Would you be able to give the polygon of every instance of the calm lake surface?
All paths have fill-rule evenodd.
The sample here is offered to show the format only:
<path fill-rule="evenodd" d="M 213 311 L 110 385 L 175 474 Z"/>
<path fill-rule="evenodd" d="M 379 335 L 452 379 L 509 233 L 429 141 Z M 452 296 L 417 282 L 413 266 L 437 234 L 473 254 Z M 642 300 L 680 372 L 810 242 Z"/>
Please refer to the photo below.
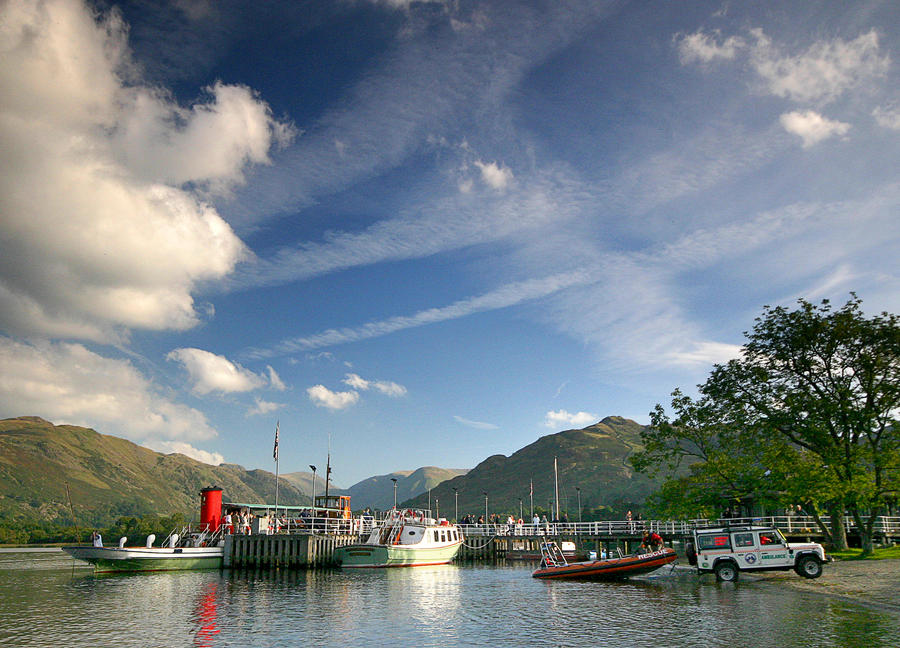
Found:
<path fill-rule="evenodd" d="M 183 572 L 94 576 L 90 568 L 58 551 L 23 552 L 0 549 L 0 645 L 39 647 L 159 647 L 330 646 L 600 646 L 665 648 L 671 646 L 832 646 L 897 647 L 900 634 L 900 615 L 801 592 L 771 583 L 745 580 L 735 584 L 719 584 L 686 571 L 622 583 L 548 582 L 531 578 L 531 565 L 430 567 L 387 570 L 283 572 L 229 571 Z"/>

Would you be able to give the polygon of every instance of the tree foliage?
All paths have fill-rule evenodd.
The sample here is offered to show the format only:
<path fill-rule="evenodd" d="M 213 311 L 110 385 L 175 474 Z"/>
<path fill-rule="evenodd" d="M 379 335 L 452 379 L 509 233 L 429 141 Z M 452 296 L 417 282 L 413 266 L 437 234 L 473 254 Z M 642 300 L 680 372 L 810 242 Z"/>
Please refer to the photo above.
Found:
<path fill-rule="evenodd" d="M 841 517 L 845 510 L 852 516 L 861 532 L 864 550 L 871 550 L 873 524 L 886 505 L 896 501 L 900 476 L 900 429 L 895 424 L 900 405 L 900 319 L 887 313 L 867 318 L 861 310 L 861 302 L 854 294 L 844 306 L 834 311 L 827 299 L 818 305 L 800 299 L 798 308 L 766 307 L 747 337 L 741 356 L 723 365 L 716 365 L 695 401 L 676 391 L 671 404 L 676 416 L 672 421 L 658 404 L 644 438 L 647 447 L 633 461 L 640 470 L 674 469 L 680 462 L 691 462 L 689 477 L 680 477 L 680 489 L 670 485 L 656 497 L 658 503 L 682 507 L 693 498 L 700 504 L 751 496 L 758 502 L 780 503 L 803 502 L 815 512 L 830 510 L 839 535 L 832 540 L 841 545 Z"/>

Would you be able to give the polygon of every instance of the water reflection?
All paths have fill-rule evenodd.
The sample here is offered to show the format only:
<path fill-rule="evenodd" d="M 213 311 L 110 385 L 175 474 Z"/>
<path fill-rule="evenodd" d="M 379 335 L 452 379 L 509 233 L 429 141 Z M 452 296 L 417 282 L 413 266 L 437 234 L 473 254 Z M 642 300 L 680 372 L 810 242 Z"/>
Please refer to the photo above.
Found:
<path fill-rule="evenodd" d="M 217 598 L 218 582 L 213 582 L 206 585 L 199 598 L 195 611 L 194 620 L 198 628 L 194 637 L 194 644 L 199 647 L 208 648 L 212 647 L 214 638 L 220 631 L 217 625 Z"/>
<path fill-rule="evenodd" d="M 726 584 L 675 577 L 618 583 L 548 581 L 532 579 L 530 566 L 451 566 L 382 570 L 358 570 L 182 572 L 96 577 L 88 570 L 73 570 L 70 559 L 22 557 L 20 563 L 0 557 L 0 638 L 6 646 L 107 646 L 194 646 L 208 648 L 231 646 L 371 645 L 412 646 L 581 646 L 614 645 L 621 648 L 674 645 L 732 646 L 747 645 L 893 647 L 900 632 L 900 616 L 763 582 Z"/>

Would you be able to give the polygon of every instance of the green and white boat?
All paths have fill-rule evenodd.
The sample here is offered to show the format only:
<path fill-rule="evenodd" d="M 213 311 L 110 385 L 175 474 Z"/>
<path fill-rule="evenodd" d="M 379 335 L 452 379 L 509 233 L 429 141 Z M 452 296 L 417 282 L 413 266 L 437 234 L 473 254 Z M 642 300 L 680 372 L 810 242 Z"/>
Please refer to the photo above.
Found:
<path fill-rule="evenodd" d="M 210 538 L 211 542 L 199 535 L 188 537 L 185 542 L 180 542 L 178 534 L 173 534 L 163 546 L 159 547 L 148 546 L 142 547 L 125 547 L 122 541 L 118 547 L 88 546 L 63 547 L 64 551 L 75 558 L 93 564 L 95 573 L 213 569 L 219 569 L 222 565 L 224 552 L 223 543 L 218 539 Z"/>
<path fill-rule="evenodd" d="M 343 568 L 367 568 L 404 567 L 447 564 L 454 558 L 463 542 L 462 532 L 456 526 L 443 519 L 437 520 L 430 517 L 428 511 L 410 510 L 395 511 L 380 525 L 374 528 L 364 542 L 344 546 L 336 549 L 334 559 Z"/>

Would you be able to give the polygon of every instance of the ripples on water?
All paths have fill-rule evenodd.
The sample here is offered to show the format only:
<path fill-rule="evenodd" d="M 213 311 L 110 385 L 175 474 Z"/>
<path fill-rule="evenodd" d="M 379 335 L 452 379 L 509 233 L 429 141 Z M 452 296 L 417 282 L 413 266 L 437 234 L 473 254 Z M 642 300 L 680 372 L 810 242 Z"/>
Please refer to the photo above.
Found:
<path fill-rule="evenodd" d="M 0 552 L 0 640 L 3 646 L 122 647 L 180 646 L 211 647 L 280 646 L 575 646 L 658 647 L 677 646 L 863 646 L 871 648 L 896 647 L 900 624 L 898 616 L 762 582 L 720 584 L 683 572 L 626 583 L 550 582 L 530 578 L 531 566 L 453 566 L 384 570 L 285 572 L 182 572 L 100 576 L 59 552 L 27 553 Z"/>

